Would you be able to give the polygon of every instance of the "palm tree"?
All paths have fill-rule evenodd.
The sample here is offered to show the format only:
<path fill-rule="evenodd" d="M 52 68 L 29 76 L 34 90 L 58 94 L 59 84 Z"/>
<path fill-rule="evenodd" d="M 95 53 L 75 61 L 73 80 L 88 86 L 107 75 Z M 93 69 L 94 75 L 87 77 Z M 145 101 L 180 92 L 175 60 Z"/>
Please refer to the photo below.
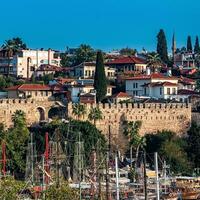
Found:
<path fill-rule="evenodd" d="M 93 108 L 92 109 L 91 107 L 90 112 L 88 116 L 89 120 L 90 120 L 92 121 L 93 119 L 94 125 L 96 125 L 96 121 L 102 119 L 102 114 L 101 110 L 97 107 Z"/>
<path fill-rule="evenodd" d="M 23 43 L 22 39 L 18 37 L 15 38 L 7 40 L 5 40 L 4 44 L 2 46 L 3 49 L 6 53 L 7 60 L 8 60 L 7 74 L 8 76 L 10 72 L 10 68 L 11 60 L 14 54 L 21 49 L 26 49 L 27 47 L 25 43 Z"/>
<path fill-rule="evenodd" d="M 73 109 L 72 113 L 77 117 L 77 121 L 78 119 L 79 121 L 81 116 L 84 116 L 85 113 L 86 115 L 86 109 L 85 105 L 78 103 L 74 104 L 73 105 L 72 109 Z"/>
<path fill-rule="evenodd" d="M 136 152 L 135 159 L 135 171 L 137 167 L 137 162 L 140 148 L 142 148 L 146 145 L 146 141 L 145 137 L 143 137 L 139 135 L 139 131 L 141 127 L 142 124 L 141 121 L 134 121 L 136 122 L 131 121 L 133 122 L 128 122 L 126 125 L 126 127 L 124 131 L 124 134 L 129 137 L 129 143 L 131 148 L 131 152 L 133 147 L 134 148 Z M 132 162 L 132 157 L 131 160 Z"/>
<path fill-rule="evenodd" d="M 21 110 L 16 110 L 16 111 L 12 116 L 12 121 L 14 125 L 15 128 L 17 125 L 24 125 L 26 121 L 25 112 Z"/>
<path fill-rule="evenodd" d="M 149 54 L 148 55 L 147 62 L 147 66 L 149 66 L 151 70 L 155 72 L 156 70 L 161 68 L 162 61 L 161 60 L 158 54 L 156 53 L 151 53 Z"/>
<path fill-rule="evenodd" d="M 75 58 L 75 64 L 79 64 L 83 62 L 87 62 L 94 61 L 95 59 L 95 54 L 96 56 L 94 49 L 89 45 L 83 44 L 82 43 L 76 51 Z"/>

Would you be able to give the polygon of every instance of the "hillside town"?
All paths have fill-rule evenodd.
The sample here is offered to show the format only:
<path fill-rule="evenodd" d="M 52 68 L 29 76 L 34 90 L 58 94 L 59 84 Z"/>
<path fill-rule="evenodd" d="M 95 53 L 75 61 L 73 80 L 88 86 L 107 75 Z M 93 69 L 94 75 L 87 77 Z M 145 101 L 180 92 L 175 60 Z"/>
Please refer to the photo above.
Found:
<path fill-rule="evenodd" d="M 0 123 L 1 161 L 1 176 L 0 199 L 101 199 L 111 200 L 118 199 L 173 200 L 200 199 L 200 193 L 200 125 L 199 121 L 200 117 L 200 49 L 198 36 L 196 36 L 194 46 L 190 35 L 187 39 L 186 47 L 177 48 L 175 32 L 172 37 L 172 43 L 167 45 L 165 33 L 162 28 L 157 35 L 157 51 L 138 50 L 127 47 L 109 52 L 97 50 L 86 44 L 82 44 L 76 48 L 68 48 L 64 51 L 50 49 L 30 49 L 21 38 L 17 37 L 6 40 L 0 49 Z M 3 192 L 4 189 L 11 192 Z"/>

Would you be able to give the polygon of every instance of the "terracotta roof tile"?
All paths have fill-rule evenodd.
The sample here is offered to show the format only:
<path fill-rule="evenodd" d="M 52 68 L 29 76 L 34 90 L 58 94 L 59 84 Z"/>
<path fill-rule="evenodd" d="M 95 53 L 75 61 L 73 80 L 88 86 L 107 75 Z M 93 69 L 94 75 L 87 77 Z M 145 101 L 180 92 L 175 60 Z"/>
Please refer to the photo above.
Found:
<path fill-rule="evenodd" d="M 118 58 L 109 62 L 105 63 L 106 64 L 144 64 L 146 63 L 145 60 L 142 59 L 134 56 L 126 56 L 128 57 L 124 57 Z"/>
<path fill-rule="evenodd" d="M 129 95 L 128 94 L 123 92 L 120 92 L 115 94 L 111 97 L 115 98 L 118 97 L 118 98 L 129 97 L 131 96 Z"/>
<path fill-rule="evenodd" d="M 30 91 L 45 90 L 51 90 L 50 86 L 46 85 L 38 84 L 21 84 L 23 85 L 19 85 L 7 88 L 7 90 L 13 90 L 26 91 Z"/>
<path fill-rule="evenodd" d="M 153 73 L 150 75 L 140 75 L 131 77 L 127 77 L 126 80 L 142 80 L 155 79 L 159 79 L 174 80 L 178 80 L 178 78 L 176 77 L 170 76 L 166 76 L 160 73 Z"/>

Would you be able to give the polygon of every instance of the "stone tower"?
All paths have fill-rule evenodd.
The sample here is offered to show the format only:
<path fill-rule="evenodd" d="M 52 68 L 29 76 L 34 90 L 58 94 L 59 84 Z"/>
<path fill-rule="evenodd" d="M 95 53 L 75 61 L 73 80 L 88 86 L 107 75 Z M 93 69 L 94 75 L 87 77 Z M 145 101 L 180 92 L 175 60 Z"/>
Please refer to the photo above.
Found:
<path fill-rule="evenodd" d="M 173 33 L 172 42 L 172 55 L 173 61 L 174 63 L 176 49 L 176 44 L 175 33 Z"/>

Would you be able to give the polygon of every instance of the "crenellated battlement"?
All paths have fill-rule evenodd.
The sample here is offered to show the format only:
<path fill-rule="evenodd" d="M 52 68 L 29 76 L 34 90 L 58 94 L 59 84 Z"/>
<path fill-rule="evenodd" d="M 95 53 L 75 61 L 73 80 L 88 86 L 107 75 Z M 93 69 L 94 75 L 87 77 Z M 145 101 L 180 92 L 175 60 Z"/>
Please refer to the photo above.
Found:
<path fill-rule="evenodd" d="M 177 109 L 186 108 L 191 109 L 191 104 L 189 103 L 120 103 L 116 104 L 112 103 L 113 104 L 106 103 L 102 104 L 102 103 L 98 104 L 83 104 L 87 107 L 98 107 L 102 110 L 106 109 L 108 111 L 110 109 L 146 109 L 144 108 L 153 109 Z M 69 103 L 68 106 L 68 108 L 72 108 L 73 104 L 74 103 Z"/>
<path fill-rule="evenodd" d="M 118 141 L 123 139 L 124 121 L 142 121 L 142 126 L 140 130 L 140 134 L 143 135 L 147 133 L 156 133 L 157 131 L 168 130 L 175 132 L 180 135 L 185 133 L 190 126 L 191 122 L 191 104 L 185 103 L 126 103 L 110 104 L 106 103 L 104 104 L 85 104 L 86 108 L 86 114 L 80 118 L 82 120 L 88 120 L 88 115 L 92 107 L 97 107 L 101 110 L 102 114 L 102 119 L 96 122 L 97 127 L 106 135 L 108 134 L 108 127 L 111 126 L 112 136 L 118 137 Z M 77 118 L 73 113 L 73 104 L 69 102 L 68 107 L 68 116 L 73 118 Z"/>
<path fill-rule="evenodd" d="M 45 99 L 44 100 L 42 99 L 37 99 L 39 100 L 33 99 L 0 99 L 0 104 L 10 104 L 8 105 L 15 104 L 32 104 L 40 102 L 38 103 L 42 102 L 40 103 L 50 102 Z"/>

